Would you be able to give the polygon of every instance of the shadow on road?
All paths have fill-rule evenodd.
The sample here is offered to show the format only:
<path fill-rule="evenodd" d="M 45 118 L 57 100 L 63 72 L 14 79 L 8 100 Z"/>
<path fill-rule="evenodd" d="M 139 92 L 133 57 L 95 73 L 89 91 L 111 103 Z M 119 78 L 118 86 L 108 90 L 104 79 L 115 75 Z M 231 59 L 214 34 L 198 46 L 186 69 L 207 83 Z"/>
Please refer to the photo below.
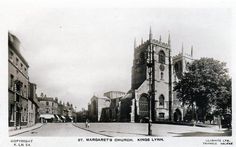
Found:
<path fill-rule="evenodd" d="M 182 133 L 168 132 L 168 133 L 172 134 L 176 134 L 175 138 L 176 137 L 202 137 L 209 136 L 207 137 L 214 136 L 232 136 L 232 130 L 226 130 L 226 131 L 219 133 L 215 133 L 201 132 L 192 132 Z"/>
<path fill-rule="evenodd" d="M 136 135 L 149 136 L 147 134 L 143 134 L 133 133 L 124 132 L 116 131 L 109 131 L 103 130 L 98 132 L 104 133 L 108 132 L 106 133 L 111 133 L 124 134 L 129 134 Z"/>

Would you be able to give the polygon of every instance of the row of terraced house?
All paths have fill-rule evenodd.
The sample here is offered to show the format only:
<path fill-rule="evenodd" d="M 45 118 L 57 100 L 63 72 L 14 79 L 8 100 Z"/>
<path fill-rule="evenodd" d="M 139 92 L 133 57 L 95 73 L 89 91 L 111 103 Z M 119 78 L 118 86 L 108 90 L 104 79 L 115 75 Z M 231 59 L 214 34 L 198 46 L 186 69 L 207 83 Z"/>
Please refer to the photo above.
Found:
<path fill-rule="evenodd" d="M 68 102 L 66 104 L 60 100 L 60 102 L 56 96 L 55 98 L 46 96 L 47 95 L 42 93 L 41 92 L 40 97 L 38 97 L 38 100 L 40 104 L 39 113 L 41 114 L 40 117 L 40 121 L 43 122 L 74 122 L 76 118 L 76 113 L 74 108 L 73 105 Z"/>
<path fill-rule="evenodd" d="M 67 103 L 66 105 L 60 101 L 56 98 L 51 98 L 41 94 L 38 98 L 36 93 L 37 85 L 29 80 L 28 70 L 29 68 L 29 64 L 22 55 L 20 51 L 21 48 L 20 41 L 14 34 L 8 33 L 8 92 L 8 98 L 9 96 L 8 103 L 9 113 L 8 117 L 9 127 L 16 129 L 20 129 L 20 128 L 33 125 L 38 122 L 46 122 L 50 121 L 59 122 L 73 121 L 75 114 L 75 112 L 72 104 Z"/>

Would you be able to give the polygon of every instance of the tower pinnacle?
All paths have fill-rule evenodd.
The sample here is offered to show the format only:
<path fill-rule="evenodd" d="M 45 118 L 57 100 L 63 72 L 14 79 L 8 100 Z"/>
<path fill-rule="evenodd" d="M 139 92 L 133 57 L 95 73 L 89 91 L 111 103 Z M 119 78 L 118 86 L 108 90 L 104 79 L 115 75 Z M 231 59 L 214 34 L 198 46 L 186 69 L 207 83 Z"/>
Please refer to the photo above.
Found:
<path fill-rule="evenodd" d="M 171 43 L 170 34 L 169 32 L 168 39 L 168 45 L 171 46 Z"/>
<path fill-rule="evenodd" d="M 184 46 L 182 42 L 182 54 L 184 54 Z"/>
<path fill-rule="evenodd" d="M 191 57 L 193 57 L 193 44 L 191 47 Z"/>
<path fill-rule="evenodd" d="M 149 36 L 149 40 L 152 40 L 152 35 L 153 37 L 152 33 L 151 26 L 150 27 Z"/>

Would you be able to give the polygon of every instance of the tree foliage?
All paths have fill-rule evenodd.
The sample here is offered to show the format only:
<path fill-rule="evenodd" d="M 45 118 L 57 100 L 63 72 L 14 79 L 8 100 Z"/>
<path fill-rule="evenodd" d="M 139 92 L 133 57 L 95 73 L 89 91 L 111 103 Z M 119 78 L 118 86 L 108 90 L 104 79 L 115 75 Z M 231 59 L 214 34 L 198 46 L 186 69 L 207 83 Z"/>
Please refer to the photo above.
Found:
<path fill-rule="evenodd" d="M 212 58 L 203 58 L 193 61 L 188 67 L 188 71 L 183 74 L 180 79 L 175 85 L 174 89 L 177 93 L 177 98 L 181 101 L 183 105 L 187 105 L 191 106 L 195 102 L 198 110 L 201 114 L 206 115 L 209 109 L 214 107 L 219 110 L 222 109 L 222 112 L 226 110 L 227 108 L 231 108 L 231 81 L 226 67 L 226 63 L 218 61 Z"/>

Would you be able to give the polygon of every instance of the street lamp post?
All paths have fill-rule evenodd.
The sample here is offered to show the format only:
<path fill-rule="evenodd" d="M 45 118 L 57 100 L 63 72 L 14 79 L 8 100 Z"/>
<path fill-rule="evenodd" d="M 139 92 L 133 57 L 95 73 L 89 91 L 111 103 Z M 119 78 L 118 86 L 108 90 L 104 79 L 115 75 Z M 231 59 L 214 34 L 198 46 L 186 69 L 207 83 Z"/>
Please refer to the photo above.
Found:
<path fill-rule="evenodd" d="M 149 84 L 148 99 L 148 116 L 149 114 L 148 121 L 148 135 L 152 135 L 151 122 L 153 121 L 151 120 L 152 116 L 151 106 L 152 98 L 152 79 L 151 81 L 152 77 L 151 64 L 149 67 L 148 65 L 148 70 L 149 80 Z"/>
<path fill-rule="evenodd" d="M 148 98 L 149 102 L 148 103 L 148 113 L 149 117 L 148 124 L 148 135 L 152 135 L 152 129 L 151 127 L 153 113 L 152 115 L 152 101 L 154 98 L 154 91 L 155 93 L 154 84 L 155 80 L 154 79 L 155 74 L 154 71 L 155 73 L 154 64 L 154 51 L 152 47 L 152 45 L 150 45 L 148 49 L 147 65 L 148 71 L 149 88 L 148 95 L 149 95 Z"/>
<path fill-rule="evenodd" d="M 151 111 L 152 113 L 151 108 L 151 96 L 149 93 L 149 97 L 148 101 L 149 99 L 148 108 L 148 113 L 149 111 L 148 115 L 149 113 L 148 126 L 148 135 L 152 136 L 150 135 L 152 135 L 152 130 L 151 126 L 152 120 L 151 121 L 152 115 Z"/>

